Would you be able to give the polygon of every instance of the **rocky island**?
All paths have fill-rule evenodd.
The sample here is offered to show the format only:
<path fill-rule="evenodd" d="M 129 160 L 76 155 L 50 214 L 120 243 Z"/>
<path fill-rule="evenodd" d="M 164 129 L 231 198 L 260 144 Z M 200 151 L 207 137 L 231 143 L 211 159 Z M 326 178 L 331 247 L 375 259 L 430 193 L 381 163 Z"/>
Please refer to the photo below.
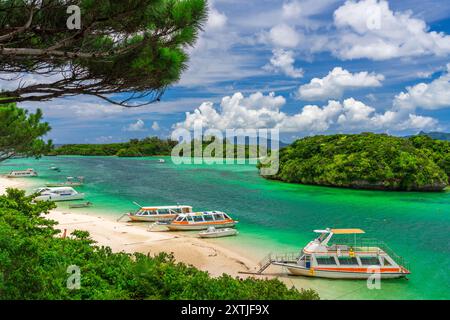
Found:
<path fill-rule="evenodd" d="M 385 134 L 363 133 L 361 134 L 348 134 L 322 135 L 300 139 L 279 151 L 279 170 L 277 174 L 265 178 L 294 183 L 362 189 L 412 191 L 442 191 L 449 185 L 450 165 L 450 142 L 434 140 L 426 136 L 417 136 L 406 138 L 390 136 Z"/>

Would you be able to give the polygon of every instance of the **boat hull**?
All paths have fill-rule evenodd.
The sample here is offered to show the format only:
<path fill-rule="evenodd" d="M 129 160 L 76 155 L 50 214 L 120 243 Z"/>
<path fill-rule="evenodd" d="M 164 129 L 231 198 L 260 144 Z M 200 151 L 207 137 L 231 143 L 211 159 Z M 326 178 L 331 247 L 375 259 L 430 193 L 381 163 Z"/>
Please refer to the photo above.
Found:
<path fill-rule="evenodd" d="M 85 195 L 84 193 L 78 193 L 80 194 L 65 196 L 57 196 L 47 195 L 39 196 L 34 199 L 36 201 L 49 201 L 58 202 L 67 201 L 80 200 L 84 199 Z"/>
<path fill-rule="evenodd" d="M 231 230 L 220 231 L 220 230 L 217 232 L 201 232 L 199 233 L 199 237 L 204 238 L 217 238 L 230 236 L 234 236 L 238 234 L 238 231 L 234 229 L 229 229 Z"/>
<path fill-rule="evenodd" d="M 365 271 L 325 270 L 318 268 L 306 268 L 298 265 L 287 263 L 273 263 L 276 265 L 282 266 L 287 268 L 292 275 L 313 277 L 333 279 L 364 279 L 366 280 L 370 277 L 374 275 L 374 273 Z M 381 270 L 380 275 L 381 279 L 392 279 L 405 277 L 407 274 L 403 272 L 399 271 L 385 271 Z"/>
<path fill-rule="evenodd" d="M 170 224 L 167 226 L 169 230 L 178 231 L 205 230 L 209 228 L 209 227 L 222 228 L 230 228 L 235 226 L 236 222 L 234 221 L 232 222 L 227 222 L 219 224 L 215 223 L 216 224 Z"/>

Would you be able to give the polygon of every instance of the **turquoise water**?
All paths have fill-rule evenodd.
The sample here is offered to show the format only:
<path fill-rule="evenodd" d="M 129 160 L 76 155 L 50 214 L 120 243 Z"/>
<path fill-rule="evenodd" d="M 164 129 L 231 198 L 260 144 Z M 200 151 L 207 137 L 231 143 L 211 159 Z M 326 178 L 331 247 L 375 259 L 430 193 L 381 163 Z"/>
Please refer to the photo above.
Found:
<path fill-rule="evenodd" d="M 412 273 L 408 280 L 403 279 L 382 281 L 381 290 L 368 290 L 364 281 L 314 279 L 299 277 L 283 277 L 291 284 L 318 289 L 323 299 L 450 299 L 450 192 L 438 193 L 417 193 L 364 191 L 296 185 L 266 180 L 260 177 L 254 165 L 175 165 L 166 157 L 166 163 L 160 164 L 157 158 L 61 157 L 47 157 L 39 160 L 29 159 L 17 159 L 0 165 L 0 173 L 5 173 L 12 169 L 35 168 L 41 175 L 35 182 L 62 181 L 65 177 L 82 175 L 86 177 L 87 185 L 79 189 L 87 193 L 87 200 L 93 202 L 96 208 L 108 214 L 119 216 L 123 213 L 136 208 L 131 201 L 146 205 L 168 205 L 177 203 L 191 205 L 197 210 L 221 210 L 229 213 L 240 221 L 238 237 L 213 240 L 253 257 L 262 258 L 266 253 L 297 251 L 314 236 L 311 230 L 329 227 L 348 227 L 365 229 L 367 237 L 383 240 L 397 253 L 409 261 Z M 54 164 L 62 169 L 60 173 L 48 170 Z"/>

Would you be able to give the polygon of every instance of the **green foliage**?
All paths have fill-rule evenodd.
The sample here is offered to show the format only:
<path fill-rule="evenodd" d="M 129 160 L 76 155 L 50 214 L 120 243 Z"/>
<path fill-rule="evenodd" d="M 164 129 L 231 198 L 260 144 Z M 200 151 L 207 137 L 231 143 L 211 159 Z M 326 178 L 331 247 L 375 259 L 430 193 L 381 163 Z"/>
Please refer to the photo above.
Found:
<path fill-rule="evenodd" d="M 40 138 L 50 131 L 50 127 L 47 122 L 42 122 L 42 112 L 38 108 L 35 114 L 29 114 L 26 110 L 19 108 L 14 104 L 0 104 L 0 162 L 16 156 L 29 156 L 39 157 L 52 149 L 52 145 L 51 141 L 45 142 Z"/>
<path fill-rule="evenodd" d="M 177 143 L 169 139 L 165 140 L 160 139 L 157 137 L 149 137 L 141 140 L 133 139 L 126 143 L 98 144 L 72 144 L 64 145 L 55 149 L 48 154 L 53 155 L 72 155 L 95 156 L 108 156 L 133 157 L 163 155 L 170 155 L 172 149 Z"/>
<path fill-rule="evenodd" d="M 308 137 L 297 141 L 280 151 L 280 169 L 276 175 L 266 177 L 288 182 L 342 187 L 391 190 L 413 190 L 436 191 L 444 189 L 449 181 L 449 175 L 450 143 L 445 141 L 437 141 L 425 136 L 417 136 L 406 139 L 381 134 L 363 133 L 364 134 L 346 135 L 340 134 L 336 135 Z"/>
<path fill-rule="evenodd" d="M 63 238 L 58 235 L 59 230 L 54 229 L 55 222 L 41 216 L 56 206 L 50 202 L 31 203 L 31 197 L 26 197 L 23 191 L 8 189 L 6 195 L 0 197 L 0 299 L 319 299 L 317 293 L 312 290 L 303 290 L 289 289 L 278 280 L 235 279 L 227 275 L 212 279 L 207 273 L 181 263 L 175 262 L 172 255 L 164 253 L 152 257 L 137 253 L 133 255 L 123 253 L 113 253 L 109 247 L 96 247 L 86 231 L 74 231 L 70 237 Z M 66 283 L 69 276 L 66 269 L 72 265 L 79 266 L 81 273 L 81 288 L 74 290 L 67 289 Z"/>
<path fill-rule="evenodd" d="M 207 18 L 207 0 L 123 0 L 119 1 L 101 0 L 51 0 L 42 5 L 40 1 L 1 0 L 0 5 L 0 35 L 3 39 L 0 54 L 0 69 L 19 75 L 26 72 L 51 75 L 65 72 L 64 82 L 59 79 L 53 83 L 35 83 L 2 93 L 8 98 L 8 102 L 16 102 L 30 100 L 46 100 L 66 95 L 89 94 L 111 101 L 107 96 L 113 93 L 137 92 L 128 100 L 113 102 L 128 106 L 129 101 L 156 100 L 169 85 L 179 80 L 182 72 L 186 69 L 188 59 L 187 48 L 193 45 Z M 78 5 L 81 11 L 81 29 L 70 30 L 66 25 L 69 15 L 66 11 L 70 5 Z"/>

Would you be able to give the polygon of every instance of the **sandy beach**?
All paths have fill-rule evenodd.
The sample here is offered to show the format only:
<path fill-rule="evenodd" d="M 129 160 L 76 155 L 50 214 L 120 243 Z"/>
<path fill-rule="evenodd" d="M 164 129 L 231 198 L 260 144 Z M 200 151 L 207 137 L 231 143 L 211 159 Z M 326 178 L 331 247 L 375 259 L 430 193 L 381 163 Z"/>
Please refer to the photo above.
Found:
<path fill-rule="evenodd" d="M 257 269 L 257 261 L 253 261 L 231 250 L 205 240 L 197 238 L 191 233 L 187 235 L 180 232 L 148 231 L 148 223 L 128 223 L 126 217 L 118 222 L 112 217 L 106 217 L 99 214 L 83 212 L 83 209 L 55 209 L 50 212 L 47 217 L 58 222 L 57 228 L 68 235 L 75 230 L 89 231 L 92 239 L 96 241 L 98 245 L 109 246 L 115 252 L 123 251 L 128 253 L 139 252 L 146 254 L 156 254 L 160 252 L 172 252 L 176 260 L 191 265 L 208 272 L 213 276 L 219 276 L 225 273 L 235 276 L 246 277 L 238 271 L 253 271 Z M 31 186 L 31 180 L 21 179 L 11 179 L 0 176 L 0 193 L 3 194 L 8 187 L 25 189 Z"/>

